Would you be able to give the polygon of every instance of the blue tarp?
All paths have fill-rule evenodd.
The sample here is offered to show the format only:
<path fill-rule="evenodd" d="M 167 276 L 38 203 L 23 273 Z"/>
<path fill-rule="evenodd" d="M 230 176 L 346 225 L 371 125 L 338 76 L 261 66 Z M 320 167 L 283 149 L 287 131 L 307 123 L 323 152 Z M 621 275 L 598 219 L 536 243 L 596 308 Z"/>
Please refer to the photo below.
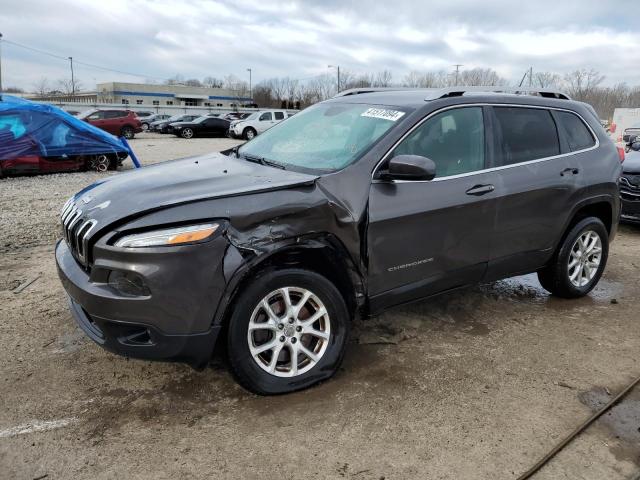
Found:
<path fill-rule="evenodd" d="M 73 116 L 56 107 L 33 102 L 9 95 L 3 95 L 0 104 L 0 161 L 26 156 L 59 157 L 116 153 L 129 153 L 129 149 L 116 137 Z"/>

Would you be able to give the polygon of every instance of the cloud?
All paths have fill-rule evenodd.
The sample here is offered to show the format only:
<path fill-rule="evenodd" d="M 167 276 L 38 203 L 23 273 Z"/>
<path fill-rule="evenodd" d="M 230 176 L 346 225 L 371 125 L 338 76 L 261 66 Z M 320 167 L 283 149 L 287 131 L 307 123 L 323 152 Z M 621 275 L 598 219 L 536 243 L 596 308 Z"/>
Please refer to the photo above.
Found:
<path fill-rule="evenodd" d="M 0 0 L 0 25 L 6 39 L 76 60 L 142 75 L 138 78 L 76 64 L 76 74 L 85 86 L 92 87 L 95 82 L 115 80 L 142 81 L 146 78 L 161 80 L 179 73 L 187 78 L 233 74 L 244 78 L 248 67 L 252 67 L 254 82 L 279 75 L 303 79 L 326 73 L 328 64 L 335 64 L 355 73 L 392 69 L 397 81 L 410 70 L 450 70 L 456 62 L 466 67 L 491 67 L 515 83 L 530 65 L 537 71 L 552 70 L 561 73 L 577 68 L 594 68 L 606 75 L 606 83 L 640 84 L 640 70 L 634 68 L 640 59 L 640 32 L 630 14 L 636 2 L 624 0 L 613 2 L 582 0 L 523 2 L 504 1 L 480 2 L 473 0 L 397 0 L 386 2 L 331 0 L 303 1 L 196 0 L 180 2 L 173 0 L 112 0 L 105 2 L 30 0 L 15 2 Z M 68 75 L 68 62 L 27 50 L 5 42 L 3 46 L 3 84 L 30 88 L 42 75 L 54 80 Z"/>

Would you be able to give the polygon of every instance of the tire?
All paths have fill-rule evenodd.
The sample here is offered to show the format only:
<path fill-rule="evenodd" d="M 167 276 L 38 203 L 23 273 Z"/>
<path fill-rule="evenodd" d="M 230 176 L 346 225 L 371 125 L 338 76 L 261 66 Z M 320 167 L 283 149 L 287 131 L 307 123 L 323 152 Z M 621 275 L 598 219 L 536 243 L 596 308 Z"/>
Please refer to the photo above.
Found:
<path fill-rule="evenodd" d="M 608 232 L 602 221 L 595 217 L 588 217 L 581 220 L 568 232 L 551 261 L 547 266 L 538 272 L 538 277 L 542 286 L 553 295 L 564 298 L 578 298 L 586 295 L 593 289 L 598 282 L 605 268 L 608 257 L 609 245 Z"/>
<path fill-rule="evenodd" d="M 124 126 L 121 131 L 121 136 L 122 136 L 128 140 L 133 139 L 135 136 L 135 132 L 133 128 L 129 126 Z"/>
<path fill-rule="evenodd" d="M 190 128 L 183 128 L 181 132 L 181 136 L 186 139 L 190 139 L 194 137 L 195 136 L 194 131 Z"/>
<path fill-rule="evenodd" d="M 112 168 L 112 161 L 107 155 L 103 154 L 91 156 L 86 165 L 87 170 L 101 172 L 103 173 Z"/>
<path fill-rule="evenodd" d="M 141 127 L 143 131 L 148 131 L 149 129 L 149 125 L 146 123 L 142 123 L 142 126 Z"/>
<path fill-rule="evenodd" d="M 333 376 L 342 362 L 350 330 L 350 317 L 344 299 L 335 286 L 324 277 L 313 272 L 299 269 L 272 270 L 256 278 L 239 295 L 234 303 L 235 307 L 229 321 L 227 337 L 227 353 L 232 374 L 239 384 L 251 392 L 262 395 L 283 394 L 307 388 Z M 283 289 L 287 289 L 292 306 L 289 312 L 292 317 L 286 318 Z M 273 315 L 270 321 L 263 302 L 266 299 Z M 298 305 L 307 291 L 312 294 L 303 306 Z M 310 325 L 304 325 L 305 320 L 310 321 L 313 314 L 320 317 Z M 295 367 L 292 361 L 293 349 L 298 352 Z M 299 316 L 295 313 L 296 307 L 300 307 Z M 256 329 L 263 322 L 266 327 Z M 279 355 L 274 362 L 275 351 Z M 305 350 L 315 357 L 307 356 Z M 250 322 L 255 328 L 249 329 Z"/>
<path fill-rule="evenodd" d="M 256 130 L 250 127 L 248 127 L 243 131 L 243 135 L 244 139 L 249 140 L 254 139 L 257 134 Z"/>

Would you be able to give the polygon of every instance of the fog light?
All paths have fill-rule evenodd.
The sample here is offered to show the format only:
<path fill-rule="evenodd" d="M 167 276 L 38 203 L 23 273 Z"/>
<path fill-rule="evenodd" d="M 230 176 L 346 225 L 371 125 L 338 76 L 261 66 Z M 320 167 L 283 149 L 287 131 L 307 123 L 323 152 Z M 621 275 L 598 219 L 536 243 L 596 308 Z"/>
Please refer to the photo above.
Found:
<path fill-rule="evenodd" d="M 124 296 L 136 297 L 141 296 L 149 296 L 150 292 L 142 276 L 135 272 L 114 270 L 110 272 L 108 279 L 108 285 L 120 294 Z"/>

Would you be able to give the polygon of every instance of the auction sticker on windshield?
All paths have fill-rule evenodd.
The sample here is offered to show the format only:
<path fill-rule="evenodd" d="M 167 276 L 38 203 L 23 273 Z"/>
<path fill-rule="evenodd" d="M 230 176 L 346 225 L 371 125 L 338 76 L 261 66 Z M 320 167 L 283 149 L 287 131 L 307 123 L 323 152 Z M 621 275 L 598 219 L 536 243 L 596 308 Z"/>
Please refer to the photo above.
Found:
<path fill-rule="evenodd" d="M 387 109 L 377 108 L 370 108 L 361 114 L 361 116 L 389 120 L 394 122 L 401 118 L 405 113 L 405 112 Z"/>

